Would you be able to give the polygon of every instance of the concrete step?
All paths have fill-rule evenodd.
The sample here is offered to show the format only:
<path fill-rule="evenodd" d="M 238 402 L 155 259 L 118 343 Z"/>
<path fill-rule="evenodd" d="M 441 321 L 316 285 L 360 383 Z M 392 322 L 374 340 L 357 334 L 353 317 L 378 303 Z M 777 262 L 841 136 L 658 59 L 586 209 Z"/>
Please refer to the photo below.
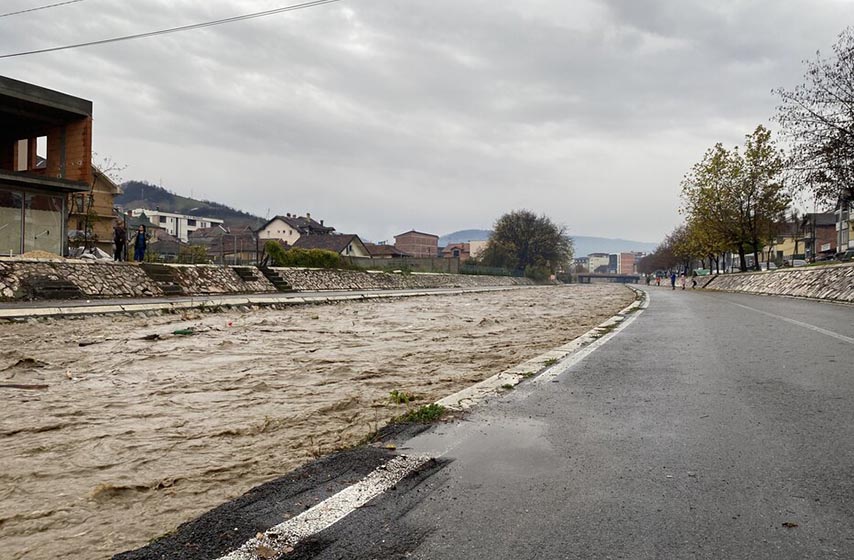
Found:
<path fill-rule="evenodd" d="M 287 280 L 282 277 L 278 272 L 267 267 L 261 267 L 260 270 L 265 277 L 270 281 L 279 292 L 290 292 L 294 290 Z"/>

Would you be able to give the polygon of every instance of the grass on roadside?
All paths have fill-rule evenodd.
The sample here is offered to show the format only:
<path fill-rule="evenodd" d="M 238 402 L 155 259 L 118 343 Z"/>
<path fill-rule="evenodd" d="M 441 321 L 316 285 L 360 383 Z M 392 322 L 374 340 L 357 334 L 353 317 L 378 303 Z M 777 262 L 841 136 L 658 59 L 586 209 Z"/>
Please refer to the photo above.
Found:
<path fill-rule="evenodd" d="M 448 413 L 447 409 L 443 406 L 436 403 L 432 403 L 410 411 L 393 419 L 392 422 L 397 423 L 432 423 L 438 421 Z"/>

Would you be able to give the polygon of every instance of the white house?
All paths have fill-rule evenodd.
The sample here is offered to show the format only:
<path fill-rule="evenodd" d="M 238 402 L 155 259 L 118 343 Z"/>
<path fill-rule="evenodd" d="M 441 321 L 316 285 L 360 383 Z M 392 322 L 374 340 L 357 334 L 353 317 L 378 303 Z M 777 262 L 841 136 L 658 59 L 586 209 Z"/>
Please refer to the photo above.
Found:
<path fill-rule="evenodd" d="M 322 220 L 318 222 L 312 219 L 308 212 L 304 217 L 289 214 L 276 216 L 263 225 L 257 232 L 259 240 L 280 240 L 292 247 L 301 237 L 309 235 L 328 235 L 334 232 L 336 228 L 325 226 Z"/>
<path fill-rule="evenodd" d="M 179 239 L 184 242 L 188 242 L 188 234 L 196 229 L 212 227 L 224 224 L 223 220 L 212 218 L 187 215 L 139 208 L 131 210 L 131 216 L 138 217 L 143 214 L 149 218 L 151 222 L 166 230 L 171 235 Z"/>

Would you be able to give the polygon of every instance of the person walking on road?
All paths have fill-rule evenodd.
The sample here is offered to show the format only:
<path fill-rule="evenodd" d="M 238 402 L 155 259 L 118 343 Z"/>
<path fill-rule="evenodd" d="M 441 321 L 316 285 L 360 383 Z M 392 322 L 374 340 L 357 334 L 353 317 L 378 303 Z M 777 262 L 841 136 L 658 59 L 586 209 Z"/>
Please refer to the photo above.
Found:
<path fill-rule="evenodd" d="M 685 273 L 683 272 L 680 277 L 680 281 L 681 289 L 684 290 L 686 289 L 687 277 Z"/>
<path fill-rule="evenodd" d="M 695 289 L 697 286 L 697 279 L 698 275 L 696 270 L 695 269 L 692 273 L 692 289 Z"/>
<path fill-rule="evenodd" d="M 125 251 L 127 243 L 127 233 L 123 221 L 117 220 L 114 229 L 114 261 L 121 261 L 125 260 Z"/>
<path fill-rule="evenodd" d="M 660 287 L 661 283 L 661 276 L 658 274 L 656 274 L 656 286 Z"/>
<path fill-rule="evenodd" d="M 147 243 L 146 234 L 146 229 L 145 225 L 140 225 L 134 237 L 134 260 L 138 262 L 143 261 L 145 255 Z"/>
<path fill-rule="evenodd" d="M 676 290 L 676 281 L 677 277 L 675 272 L 671 272 L 670 277 L 670 279 L 672 290 Z"/>

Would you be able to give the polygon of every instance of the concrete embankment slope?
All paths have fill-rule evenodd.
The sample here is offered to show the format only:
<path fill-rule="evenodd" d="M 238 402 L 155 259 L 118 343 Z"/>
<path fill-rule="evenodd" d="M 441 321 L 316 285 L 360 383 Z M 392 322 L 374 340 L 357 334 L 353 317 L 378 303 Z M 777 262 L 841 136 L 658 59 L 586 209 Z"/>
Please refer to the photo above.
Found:
<path fill-rule="evenodd" d="M 706 289 L 769 295 L 780 295 L 849 303 L 854 303 L 854 262 L 845 264 L 787 269 L 770 272 L 719 275 L 706 285 Z"/>

